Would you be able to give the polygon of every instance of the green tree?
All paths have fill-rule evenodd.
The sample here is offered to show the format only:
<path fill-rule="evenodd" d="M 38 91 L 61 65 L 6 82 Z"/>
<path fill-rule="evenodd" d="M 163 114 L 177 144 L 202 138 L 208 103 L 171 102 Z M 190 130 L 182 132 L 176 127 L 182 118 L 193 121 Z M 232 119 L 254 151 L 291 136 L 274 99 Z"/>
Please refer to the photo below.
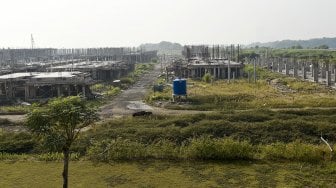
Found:
<path fill-rule="evenodd" d="M 327 45 L 321 45 L 314 48 L 318 49 L 329 49 L 329 46 Z"/>
<path fill-rule="evenodd" d="M 63 188 L 68 188 L 68 169 L 69 165 L 70 149 L 73 142 L 77 139 L 81 129 L 91 124 L 99 118 L 95 110 L 86 106 L 84 101 L 78 96 L 72 96 L 70 97 L 62 98 L 58 98 L 51 101 L 48 104 L 45 108 L 35 108 L 32 112 L 28 114 L 27 121 L 27 125 L 30 130 L 38 136 L 45 145 L 52 149 L 63 153 L 64 157 L 64 166 L 62 175 L 63 177 Z"/>

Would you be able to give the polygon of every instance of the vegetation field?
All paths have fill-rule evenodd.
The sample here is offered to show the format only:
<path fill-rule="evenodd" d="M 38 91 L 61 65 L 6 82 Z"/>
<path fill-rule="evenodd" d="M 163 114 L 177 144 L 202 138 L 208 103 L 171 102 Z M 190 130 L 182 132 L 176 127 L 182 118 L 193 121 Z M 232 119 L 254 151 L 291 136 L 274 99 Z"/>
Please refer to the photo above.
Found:
<path fill-rule="evenodd" d="M 140 117 L 124 117 L 105 120 L 80 133 L 78 139 L 71 145 L 70 187 L 336 187 L 336 162 L 336 153 L 330 151 L 326 144 L 321 141 L 321 136 L 329 142 L 336 151 L 336 93 L 328 88 L 317 84 L 306 82 L 258 69 L 258 81 L 254 83 L 246 78 L 229 82 L 223 81 L 213 81 L 209 83 L 198 80 L 189 80 L 188 91 L 189 95 L 187 100 L 170 104 L 171 88 L 167 87 L 161 92 L 150 93 L 146 100 L 152 103 L 163 102 L 166 108 L 181 109 L 206 110 L 211 112 L 188 115 L 173 116 L 162 114 Z M 29 132 L 8 132 L 0 130 L 0 187 L 59 187 L 61 183 L 62 160 L 63 155 Z M 103 100 L 88 101 L 88 105 L 96 107 L 119 92 L 123 87 L 112 86 L 107 83 L 93 86 L 94 91 L 103 94 Z M 135 73 L 121 82 L 132 84 L 135 78 L 152 68 L 151 64 L 137 66 Z"/>
<path fill-rule="evenodd" d="M 277 108 L 295 108 L 318 107 L 336 107 L 336 92 L 324 86 L 315 83 L 302 81 L 298 79 L 287 77 L 276 73 L 272 73 L 262 69 L 258 69 L 258 80 L 255 84 L 252 80 L 242 79 L 229 82 L 221 80 L 215 81 L 208 83 L 202 81 L 192 80 L 188 80 L 188 99 L 181 103 L 172 103 L 168 102 L 164 107 L 171 109 L 200 110 L 217 110 L 221 111 L 226 110 L 266 109 Z M 168 86 L 161 92 L 150 93 L 146 100 L 152 103 L 168 101 L 171 100 L 172 89 Z"/>
<path fill-rule="evenodd" d="M 106 164 L 102 163 L 95 164 L 87 161 L 79 161 L 70 163 L 69 187 L 170 187 L 336 187 L 336 179 L 332 177 L 336 176 L 336 163 L 313 164 L 299 163 L 272 163 L 238 162 L 223 163 L 217 162 L 177 162 L 169 161 L 122 162 Z M 32 161 L 20 162 L 1 161 L 0 164 L 0 187 L 60 187 L 61 183 L 60 175 L 62 170 L 62 163 L 58 162 L 36 162 Z"/>

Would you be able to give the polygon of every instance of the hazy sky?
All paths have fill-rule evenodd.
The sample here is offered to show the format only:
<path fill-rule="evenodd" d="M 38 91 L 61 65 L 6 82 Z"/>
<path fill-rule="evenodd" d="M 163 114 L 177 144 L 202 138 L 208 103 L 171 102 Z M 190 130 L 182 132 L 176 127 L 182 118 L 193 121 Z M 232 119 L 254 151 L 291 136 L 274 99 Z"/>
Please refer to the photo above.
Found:
<path fill-rule="evenodd" d="M 305 39 L 321 37 L 336 37 L 336 0 L 2 0 L 0 8 L 0 47 L 30 47 L 30 36 L 32 32 L 37 47 L 91 47 L 114 46 L 136 46 L 142 43 L 155 43 L 163 40 L 177 42 L 184 44 L 222 44 L 237 43 L 246 44 L 258 41 L 262 42 L 286 39 Z"/>

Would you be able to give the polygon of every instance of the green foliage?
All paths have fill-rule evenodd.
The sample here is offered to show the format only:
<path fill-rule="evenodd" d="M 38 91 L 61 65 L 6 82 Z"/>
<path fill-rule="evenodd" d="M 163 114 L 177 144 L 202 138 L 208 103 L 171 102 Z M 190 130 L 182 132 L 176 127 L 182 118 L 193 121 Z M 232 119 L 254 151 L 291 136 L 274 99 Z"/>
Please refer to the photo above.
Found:
<path fill-rule="evenodd" d="M 313 162 L 317 162 L 321 161 L 325 159 L 331 155 L 327 155 L 330 153 L 326 147 L 309 144 L 307 144 L 297 141 L 288 144 L 280 143 L 273 143 L 275 144 L 265 146 L 262 150 L 265 159 L 274 160 L 285 160 L 294 161 Z"/>
<path fill-rule="evenodd" d="M 65 148 L 69 148 L 73 142 L 77 137 L 81 128 L 87 126 L 97 119 L 97 115 L 94 109 L 88 108 L 83 100 L 78 96 L 62 98 L 55 99 L 49 102 L 46 108 L 42 109 L 36 108 L 32 112 L 28 114 L 27 121 L 27 126 L 31 131 L 39 136 L 43 139 L 45 144 L 49 146 L 52 150 L 57 151 L 63 150 Z"/>
<path fill-rule="evenodd" d="M 321 45 L 314 48 L 318 49 L 329 49 L 329 46 L 327 45 Z"/>
<path fill-rule="evenodd" d="M 256 151 L 250 143 L 246 141 L 240 142 L 229 138 L 213 139 L 207 136 L 201 137 L 196 139 L 192 139 L 190 143 L 187 148 L 187 157 L 190 159 L 215 160 L 240 160 L 253 159 Z"/>
<path fill-rule="evenodd" d="M 213 78 L 210 73 L 206 73 L 202 78 L 202 81 L 207 82 L 205 83 L 210 83 L 213 79 Z"/>
<path fill-rule="evenodd" d="M 18 105 L 14 105 L 16 106 L 0 106 L 0 113 L 7 114 L 24 114 L 30 111 L 32 107 L 30 106 Z"/>
<path fill-rule="evenodd" d="M 53 153 L 47 152 L 49 153 L 35 154 L 22 154 L 4 153 L 0 152 L 0 161 L 41 161 L 62 161 L 63 159 L 63 154 L 61 153 Z M 75 160 L 79 160 L 79 154 L 75 153 L 72 153 L 70 156 L 70 160 L 75 161 Z"/>
<path fill-rule="evenodd" d="M 6 133 L 6 132 L 0 134 L 0 153 L 27 153 L 32 152 L 37 145 L 38 145 L 36 141 L 33 138 L 31 134 L 22 132 L 23 133 Z"/>
<path fill-rule="evenodd" d="M 308 162 L 312 163 L 330 160 L 330 153 L 324 145 L 318 145 L 306 144 L 296 141 L 287 144 L 278 142 L 273 144 L 261 145 L 253 145 L 246 141 L 238 141 L 231 138 L 225 138 L 215 139 L 208 136 L 201 136 L 203 137 L 191 139 L 179 145 L 167 140 L 162 140 L 158 142 L 154 142 L 149 144 L 144 144 L 138 141 L 134 141 L 126 139 L 119 138 L 111 140 L 105 140 L 102 142 L 97 142 L 89 148 L 88 153 L 89 158 L 94 161 L 109 162 L 123 160 L 129 161 L 130 160 L 166 159 L 173 160 L 216 160 L 220 161 L 231 160 L 265 160 L 274 161 L 281 160 L 303 162 Z"/>
<path fill-rule="evenodd" d="M 97 143 L 90 147 L 88 154 L 91 159 L 106 162 L 117 160 L 127 160 L 150 159 L 191 159 L 214 160 L 239 160 L 252 159 L 254 155 L 253 146 L 246 142 L 241 142 L 230 139 L 212 139 L 209 137 L 203 137 L 196 139 L 192 139 L 188 142 L 179 146 L 168 140 L 163 140 L 149 144 L 142 144 L 141 142 L 118 138 L 110 141 L 105 140 L 102 142 Z"/>

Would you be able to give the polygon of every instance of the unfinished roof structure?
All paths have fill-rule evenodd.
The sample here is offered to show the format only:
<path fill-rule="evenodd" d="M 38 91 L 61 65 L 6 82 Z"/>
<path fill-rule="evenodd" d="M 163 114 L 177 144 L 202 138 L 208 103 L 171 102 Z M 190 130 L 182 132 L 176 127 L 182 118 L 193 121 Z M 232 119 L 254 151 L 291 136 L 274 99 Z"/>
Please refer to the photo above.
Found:
<path fill-rule="evenodd" d="M 91 93 L 89 88 L 94 82 L 87 73 L 77 72 L 33 72 L 29 73 L 18 73 L 8 74 L 0 76 L 0 98 L 4 100 L 23 99 L 21 100 L 29 101 L 53 97 L 66 96 L 82 94 L 84 96 L 89 96 Z"/>
<path fill-rule="evenodd" d="M 94 80 L 108 81 L 112 81 L 126 75 L 130 72 L 134 70 L 136 64 L 132 63 L 127 63 L 123 61 L 83 61 L 85 62 L 81 62 L 69 64 L 53 67 L 48 68 L 48 70 L 57 71 L 77 71 L 89 73 Z"/>
<path fill-rule="evenodd" d="M 213 78 L 218 79 L 225 79 L 238 78 L 243 76 L 243 72 L 244 64 L 239 62 L 239 58 L 235 58 L 235 54 L 239 57 L 239 47 L 236 53 L 232 45 L 230 48 L 217 46 L 210 47 L 208 46 L 203 45 L 199 46 L 185 46 L 183 54 L 186 58 L 173 61 L 171 70 L 175 72 L 175 76 L 183 78 L 201 78 L 207 73 L 211 74 Z"/>

